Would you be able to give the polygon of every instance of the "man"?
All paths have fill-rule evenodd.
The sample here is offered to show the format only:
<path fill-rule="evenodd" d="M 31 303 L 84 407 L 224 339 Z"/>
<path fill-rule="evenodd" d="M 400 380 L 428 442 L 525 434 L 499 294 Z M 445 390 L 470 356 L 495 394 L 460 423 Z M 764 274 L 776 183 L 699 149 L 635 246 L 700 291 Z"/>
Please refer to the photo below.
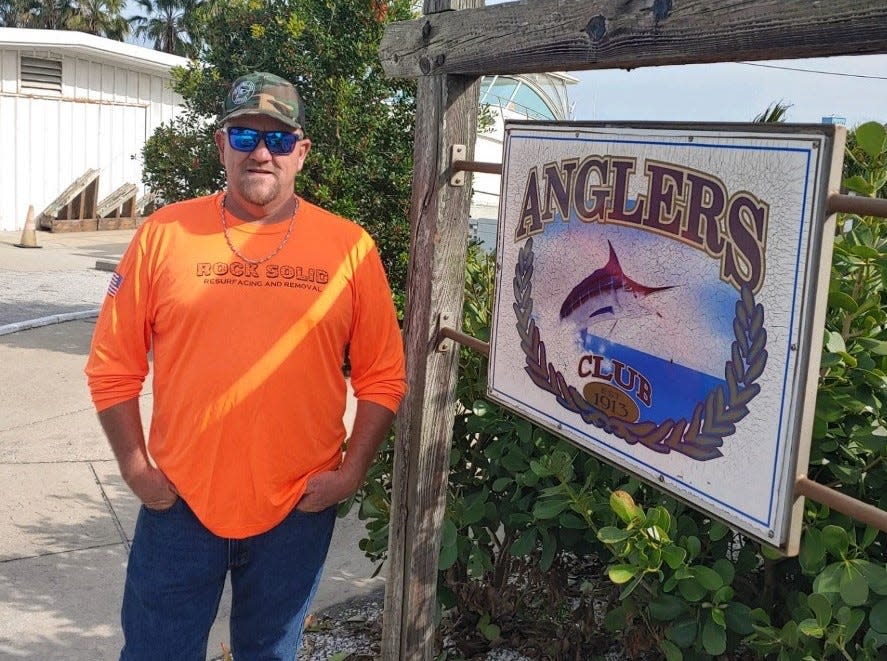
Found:
<path fill-rule="evenodd" d="M 226 191 L 168 206 L 154 213 L 137 232 L 113 277 L 97 325 L 86 370 L 92 396 L 125 482 L 142 502 L 129 559 L 122 611 L 125 642 L 120 659 L 202 661 L 228 570 L 232 586 L 231 643 L 236 660 L 294 659 L 308 607 L 320 577 L 334 524 L 335 505 L 358 490 L 405 392 L 402 345 L 389 287 L 376 248 L 364 229 L 294 196 L 294 182 L 309 152 L 302 101 L 292 84 L 266 72 L 239 77 L 225 98 L 215 139 L 227 178 Z M 154 409 L 148 441 L 143 437 L 138 398 L 148 368 L 147 351 L 153 351 Z M 346 389 L 342 368 L 347 349 L 357 406 L 352 434 L 346 441 L 343 423 Z"/>

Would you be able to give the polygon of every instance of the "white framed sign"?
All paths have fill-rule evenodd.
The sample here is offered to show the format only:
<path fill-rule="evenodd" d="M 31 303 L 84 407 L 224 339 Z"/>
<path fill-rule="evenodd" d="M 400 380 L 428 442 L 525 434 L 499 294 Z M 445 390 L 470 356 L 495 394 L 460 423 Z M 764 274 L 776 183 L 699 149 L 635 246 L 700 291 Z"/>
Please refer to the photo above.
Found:
<path fill-rule="evenodd" d="M 808 460 L 834 225 L 826 210 L 826 195 L 838 188 L 845 130 L 831 125 L 619 124 L 508 122 L 506 130 L 497 251 L 498 270 L 490 353 L 489 398 L 757 539 L 791 554 L 798 550 L 801 508 L 792 486 Z"/>

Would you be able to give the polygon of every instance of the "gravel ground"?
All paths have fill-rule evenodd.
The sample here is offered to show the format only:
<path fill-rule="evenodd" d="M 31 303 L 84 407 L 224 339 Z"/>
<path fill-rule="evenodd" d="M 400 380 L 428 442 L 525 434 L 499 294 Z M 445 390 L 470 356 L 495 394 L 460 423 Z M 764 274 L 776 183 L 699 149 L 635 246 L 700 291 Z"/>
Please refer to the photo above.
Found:
<path fill-rule="evenodd" d="M 373 661 L 379 658 L 381 649 L 381 617 L 384 601 L 384 590 L 379 590 L 370 595 L 334 606 L 309 618 L 297 661 Z M 512 650 L 502 648 L 489 652 L 484 661 L 534 661 L 530 658 Z M 221 661 L 222 657 L 218 656 L 211 661 Z"/>
<path fill-rule="evenodd" d="M 380 658 L 381 644 L 381 617 L 384 600 L 384 590 L 379 590 L 371 595 L 335 606 L 312 617 L 306 626 L 302 648 L 298 656 L 298 661 L 374 661 Z M 507 648 L 498 648 L 490 651 L 482 661 L 534 661 L 533 658 Z M 606 661 L 623 661 L 625 657 L 620 650 L 612 650 L 600 657 Z"/>

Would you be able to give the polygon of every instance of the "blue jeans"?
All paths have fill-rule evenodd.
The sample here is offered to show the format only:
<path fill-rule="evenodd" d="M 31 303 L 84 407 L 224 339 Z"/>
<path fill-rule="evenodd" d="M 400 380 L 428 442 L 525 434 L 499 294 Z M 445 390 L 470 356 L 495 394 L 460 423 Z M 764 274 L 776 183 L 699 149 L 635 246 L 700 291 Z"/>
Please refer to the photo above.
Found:
<path fill-rule="evenodd" d="M 140 508 L 128 564 L 122 611 L 122 624 L 125 641 L 120 661 L 205 661 L 210 628 L 214 622 L 227 574 L 230 569 L 232 586 L 231 647 L 236 661 L 295 660 L 307 611 L 319 583 L 335 521 L 335 506 L 316 514 L 293 510 L 284 521 L 265 533 L 240 540 L 218 537 L 204 527 L 181 497 L 169 510 L 157 511 Z"/>

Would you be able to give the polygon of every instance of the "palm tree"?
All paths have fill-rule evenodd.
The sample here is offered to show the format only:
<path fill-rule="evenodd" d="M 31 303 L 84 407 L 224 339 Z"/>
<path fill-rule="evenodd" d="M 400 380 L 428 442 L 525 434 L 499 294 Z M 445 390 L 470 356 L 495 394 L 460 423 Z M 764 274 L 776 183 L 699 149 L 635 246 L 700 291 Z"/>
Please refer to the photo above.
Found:
<path fill-rule="evenodd" d="M 69 29 L 80 31 L 122 41 L 130 33 L 130 24 L 121 14 L 124 4 L 124 0 L 77 0 L 73 15 L 68 25 Z"/>
<path fill-rule="evenodd" d="M 753 121 L 755 123 L 778 123 L 785 122 L 787 111 L 792 105 L 781 100 L 772 104 L 764 111 L 755 117 Z"/>
<path fill-rule="evenodd" d="M 32 17 L 30 27 L 45 29 L 67 29 L 74 13 L 74 11 L 70 0 L 30 0 L 32 4 Z"/>
<path fill-rule="evenodd" d="M 184 24 L 185 12 L 183 5 L 179 0 L 137 0 L 137 4 L 143 13 L 131 16 L 128 21 L 135 27 L 133 33 L 135 37 L 145 39 L 151 42 L 155 50 L 180 55 L 184 54 L 187 44 L 185 37 L 187 36 Z"/>
<path fill-rule="evenodd" d="M 137 0 L 138 5 L 144 13 L 130 17 L 130 22 L 135 26 L 134 35 L 152 42 L 154 49 L 165 52 L 185 56 L 195 56 L 194 40 L 188 29 L 193 23 L 194 14 L 201 4 L 200 0 Z"/>
<path fill-rule="evenodd" d="M 33 7 L 31 0 L 0 0 L 0 26 L 5 27 L 15 27 L 19 28 L 28 27 L 32 27 L 31 23 L 32 17 L 31 11 Z"/>

